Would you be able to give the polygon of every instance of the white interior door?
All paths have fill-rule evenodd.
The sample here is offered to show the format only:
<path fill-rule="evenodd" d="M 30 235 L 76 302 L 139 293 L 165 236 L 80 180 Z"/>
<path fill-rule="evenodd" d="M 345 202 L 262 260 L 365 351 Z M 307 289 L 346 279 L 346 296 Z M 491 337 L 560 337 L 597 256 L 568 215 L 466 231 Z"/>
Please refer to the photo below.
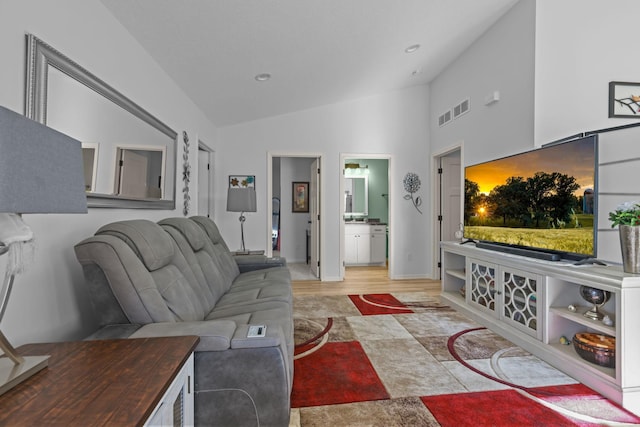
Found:
<path fill-rule="evenodd" d="M 319 185 L 320 181 L 319 177 L 320 171 L 320 163 L 318 158 L 312 162 L 310 169 L 309 202 L 310 222 L 310 269 L 312 274 L 319 278 L 320 276 L 320 271 L 319 267 L 320 263 L 319 252 L 320 244 L 319 240 L 320 232 L 320 219 L 319 215 L 320 211 L 319 203 L 320 197 L 320 190 Z"/>
<path fill-rule="evenodd" d="M 438 272 L 436 270 L 437 277 L 441 277 L 440 267 L 442 260 L 441 251 L 439 242 L 444 241 L 451 241 L 455 240 L 455 232 L 459 229 L 462 220 L 461 209 L 461 195 L 462 191 L 461 170 L 461 154 L 460 150 L 456 150 L 438 158 L 439 185 L 437 186 L 438 196 L 437 198 L 436 213 L 438 220 L 438 243 L 436 248 Z"/>
<path fill-rule="evenodd" d="M 455 240 L 455 232 L 460 228 L 461 214 L 461 164 L 459 155 L 452 154 L 441 158 L 442 178 L 442 192 L 441 196 L 442 204 L 441 209 L 442 221 L 441 236 L 440 241 L 450 241 Z"/>

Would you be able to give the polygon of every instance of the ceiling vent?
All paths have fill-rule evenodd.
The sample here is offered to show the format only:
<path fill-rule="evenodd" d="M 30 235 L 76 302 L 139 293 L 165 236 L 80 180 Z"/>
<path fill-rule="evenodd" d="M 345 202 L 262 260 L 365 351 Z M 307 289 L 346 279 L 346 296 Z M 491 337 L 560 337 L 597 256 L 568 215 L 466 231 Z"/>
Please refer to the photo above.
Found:
<path fill-rule="evenodd" d="M 452 114 L 451 110 L 449 110 L 439 116 L 438 121 L 438 123 L 440 127 L 443 126 L 448 123 L 452 120 Z"/>
<path fill-rule="evenodd" d="M 470 108 L 470 102 L 469 98 L 467 98 L 453 108 L 453 118 L 455 119 L 468 112 Z"/>

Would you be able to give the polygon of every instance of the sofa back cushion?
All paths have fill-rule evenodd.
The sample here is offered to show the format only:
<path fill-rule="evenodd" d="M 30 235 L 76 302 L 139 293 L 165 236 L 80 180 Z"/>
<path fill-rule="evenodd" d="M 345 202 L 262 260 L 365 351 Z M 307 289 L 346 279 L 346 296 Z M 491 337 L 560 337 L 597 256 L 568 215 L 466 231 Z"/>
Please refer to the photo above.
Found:
<path fill-rule="evenodd" d="M 238 265 L 231 254 L 228 246 L 222 237 L 216 224 L 210 218 L 202 216 L 194 216 L 189 218 L 200 226 L 204 231 L 208 238 L 203 249 L 210 254 L 213 259 L 217 261 L 221 271 L 225 278 L 229 286 L 240 273 Z"/>
<path fill-rule="evenodd" d="M 147 323 L 163 321 L 194 321 L 204 319 L 210 308 L 200 297 L 197 291 L 197 281 L 190 269 L 184 268 L 182 255 L 173 239 L 157 224 L 146 220 L 132 220 L 117 222 L 103 226 L 96 233 L 95 239 L 99 237 L 112 237 L 124 243 L 129 252 L 120 244 L 109 241 L 115 252 L 107 256 L 87 257 L 88 252 L 85 248 L 93 244 L 104 244 L 104 240 L 87 239 L 76 246 L 76 253 L 81 264 L 92 263 L 97 264 L 102 268 L 109 283 L 127 316 L 132 323 Z M 119 270 L 118 277 L 109 276 Z M 141 311 L 148 314 L 141 316 Z"/>
<path fill-rule="evenodd" d="M 174 255 L 174 248 L 169 238 L 157 225 L 150 221 L 146 220 L 127 220 L 108 224 L 99 228 L 95 235 L 111 235 L 119 238 L 129 245 L 135 253 L 145 265 L 149 271 L 153 271 L 165 266 L 169 263 Z"/>
<path fill-rule="evenodd" d="M 174 239 L 188 266 L 192 270 L 199 287 L 199 292 L 208 305 L 207 309 L 210 311 L 231 286 L 232 282 L 228 276 L 223 273 L 223 267 L 218 259 L 212 257 L 210 252 L 205 249 L 207 245 L 211 245 L 203 229 L 193 221 L 187 218 L 178 217 L 161 220 L 157 223 Z"/>

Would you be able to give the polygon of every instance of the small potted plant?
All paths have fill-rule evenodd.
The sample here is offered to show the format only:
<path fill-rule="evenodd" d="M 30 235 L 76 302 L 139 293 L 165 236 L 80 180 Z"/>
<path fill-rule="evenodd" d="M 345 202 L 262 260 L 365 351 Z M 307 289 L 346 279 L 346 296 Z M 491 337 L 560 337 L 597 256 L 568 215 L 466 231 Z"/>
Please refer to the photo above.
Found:
<path fill-rule="evenodd" d="M 624 272 L 635 274 L 640 274 L 640 203 L 634 201 L 629 202 L 625 202 L 618 206 L 614 212 L 610 212 L 609 219 L 612 223 L 612 228 L 618 225 L 619 231 L 623 265 Z"/>

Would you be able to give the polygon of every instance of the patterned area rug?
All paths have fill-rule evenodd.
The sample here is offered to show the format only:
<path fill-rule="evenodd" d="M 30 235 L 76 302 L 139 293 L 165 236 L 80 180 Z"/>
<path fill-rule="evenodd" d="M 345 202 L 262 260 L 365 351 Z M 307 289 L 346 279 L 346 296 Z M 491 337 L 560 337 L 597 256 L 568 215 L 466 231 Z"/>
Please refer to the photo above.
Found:
<path fill-rule="evenodd" d="M 640 419 L 511 343 L 422 292 L 365 295 L 294 297 L 294 314 L 296 346 L 294 384 L 292 398 L 292 417 L 301 427 L 319 426 L 580 426 L 640 424 Z"/>

